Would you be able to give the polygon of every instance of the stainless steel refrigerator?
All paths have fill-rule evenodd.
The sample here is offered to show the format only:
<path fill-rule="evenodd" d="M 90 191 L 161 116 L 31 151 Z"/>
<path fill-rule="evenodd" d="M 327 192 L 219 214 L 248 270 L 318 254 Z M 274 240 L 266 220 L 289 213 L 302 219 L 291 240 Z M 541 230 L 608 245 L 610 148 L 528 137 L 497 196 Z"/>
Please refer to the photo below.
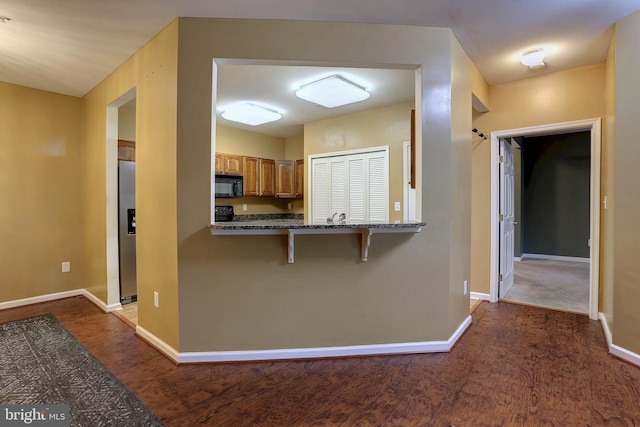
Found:
<path fill-rule="evenodd" d="M 135 162 L 127 161 L 119 161 L 118 176 L 119 235 L 119 259 L 120 281 L 120 300 L 123 305 L 137 300 L 136 265 L 136 249 L 135 194 Z"/>

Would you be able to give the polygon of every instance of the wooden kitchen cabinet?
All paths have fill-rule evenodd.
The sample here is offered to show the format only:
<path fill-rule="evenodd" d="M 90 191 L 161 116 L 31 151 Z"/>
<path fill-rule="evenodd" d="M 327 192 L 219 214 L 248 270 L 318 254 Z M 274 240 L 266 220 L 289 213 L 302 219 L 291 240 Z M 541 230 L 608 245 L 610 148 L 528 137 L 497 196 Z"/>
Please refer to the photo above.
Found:
<path fill-rule="evenodd" d="M 242 176 L 243 174 L 243 156 L 234 154 L 222 153 L 216 152 L 215 157 L 215 174 L 237 175 Z"/>
<path fill-rule="evenodd" d="M 275 196 L 275 160 L 244 156 L 243 161 L 243 196 L 258 196 L 271 197 Z"/>
<path fill-rule="evenodd" d="M 295 198 L 303 198 L 304 194 L 304 159 L 300 159 L 295 161 Z"/>
<path fill-rule="evenodd" d="M 262 159 L 262 157 L 259 161 L 259 196 L 271 197 L 275 196 L 275 160 L 269 159 Z"/>
<path fill-rule="evenodd" d="M 294 198 L 296 195 L 295 180 L 296 176 L 295 169 L 295 160 L 276 160 L 275 164 L 276 172 L 276 180 L 275 197 L 284 198 Z"/>
<path fill-rule="evenodd" d="M 259 159 L 255 157 L 249 157 L 245 156 L 243 159 L 243 196 L 259 196 L 259 175 L 258 171 Z"/>

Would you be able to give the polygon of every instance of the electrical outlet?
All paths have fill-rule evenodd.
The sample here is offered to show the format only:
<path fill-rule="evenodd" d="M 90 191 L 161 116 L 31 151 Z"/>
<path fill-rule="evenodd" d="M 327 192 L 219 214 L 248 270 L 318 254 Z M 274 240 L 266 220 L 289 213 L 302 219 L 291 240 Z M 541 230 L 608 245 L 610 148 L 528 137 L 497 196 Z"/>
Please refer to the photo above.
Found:
<path fill-rule="evenodd" d="M 154 307 L 159 308 L 159 293 L 156 291 L 154 291 Z"/>
<path fill-rule="evenodd" d="M 62 262 L 61 269 L 62 272 L 70 272 L 70 262 Z"/>
<path fill-rule="evenodd" d="M 464 295 L 467 295 L 468 293 L 468 281 L 466 280 L 464 280 Z"/>
<path fill-rule="evenodd" d="M 242 205 L 242 209 L 243 211 L 247 211 L 248 209 L 248 207 L 246 203 Z"/>
<path fill-rule="evenodd" d="M 288 210 L 292 209 L 292 204 L 290 203 L 287 204 L 287 208 Z"/>
<path fill-rule="evenodd" d="M 394 209 L 397 213 L 398 212 L 401 210 L 401 206 L 400 202 L 395 202 L 394 205 Z"/>

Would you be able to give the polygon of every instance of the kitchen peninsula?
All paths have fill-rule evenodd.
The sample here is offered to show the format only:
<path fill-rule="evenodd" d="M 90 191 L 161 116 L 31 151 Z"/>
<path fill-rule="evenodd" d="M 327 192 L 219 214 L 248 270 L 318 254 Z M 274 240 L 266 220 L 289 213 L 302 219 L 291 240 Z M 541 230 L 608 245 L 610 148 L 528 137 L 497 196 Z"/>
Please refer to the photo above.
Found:
<path fill-rule="evenodd" d="M 306 234 L 361 234 L 361 261 L 367 261 L 369 248 L 371 244 L 371 238 L 372 234 L 389 233 L 418 233 L 426 223 L 415 221 L 402 221 L 391 223 L 370 222 L 372 223 L 342 221 L 327 221 L 327 223 L 314 223 L 306 224 L 302 219 L 270 219 L 262 220 L 222 222 L 211 224 L 210 228 L 213 235 L 288 235 L 288 263 L 294 263 L 295 235 Z"/>

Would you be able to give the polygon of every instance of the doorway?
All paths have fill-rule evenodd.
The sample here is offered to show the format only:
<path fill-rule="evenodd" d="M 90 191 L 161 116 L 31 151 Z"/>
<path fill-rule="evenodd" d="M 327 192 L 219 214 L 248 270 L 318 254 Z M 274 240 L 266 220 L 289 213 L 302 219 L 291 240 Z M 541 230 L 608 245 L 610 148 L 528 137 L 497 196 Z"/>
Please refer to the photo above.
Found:
<path fill-rule="evenodd" d="M 118 164 L 119 120 L 119 109 L 136 98 L 136 89 L 132 88 L 107 106 L 106 117 L 106 165 L 105 169 L 106 177 L 106 224 L 107 246 L 106 250 L 107 272 L 107 303 L 108 311 L 122 310 L 120 286 L 119 233 L 119 217 Z"/>
<path fill-rule="evenodd" d="M 490 300 L 495 303 L 499 298 L 500 259 L 505 256 L 504 245 L 500 245 L 501 232 L 499 204 L 500 200 L 500 166 L 499 159 L 500 139 L 525 136 L 559 134 L 568 132 L 585 131 L 590 132 L 590 143 L 591 161 L 590 165 L 589 218 L 589 315 L 591 319 L 597 319 L 598 313 L 599 239 L 600 201 L 600 145 L 601 141 L 600 118 L 570 122 L 493 132 L 491 136 L 491 148 L 492 156 L 491 171 L 491 204 L 492 208 L 491 237 Z"/>

